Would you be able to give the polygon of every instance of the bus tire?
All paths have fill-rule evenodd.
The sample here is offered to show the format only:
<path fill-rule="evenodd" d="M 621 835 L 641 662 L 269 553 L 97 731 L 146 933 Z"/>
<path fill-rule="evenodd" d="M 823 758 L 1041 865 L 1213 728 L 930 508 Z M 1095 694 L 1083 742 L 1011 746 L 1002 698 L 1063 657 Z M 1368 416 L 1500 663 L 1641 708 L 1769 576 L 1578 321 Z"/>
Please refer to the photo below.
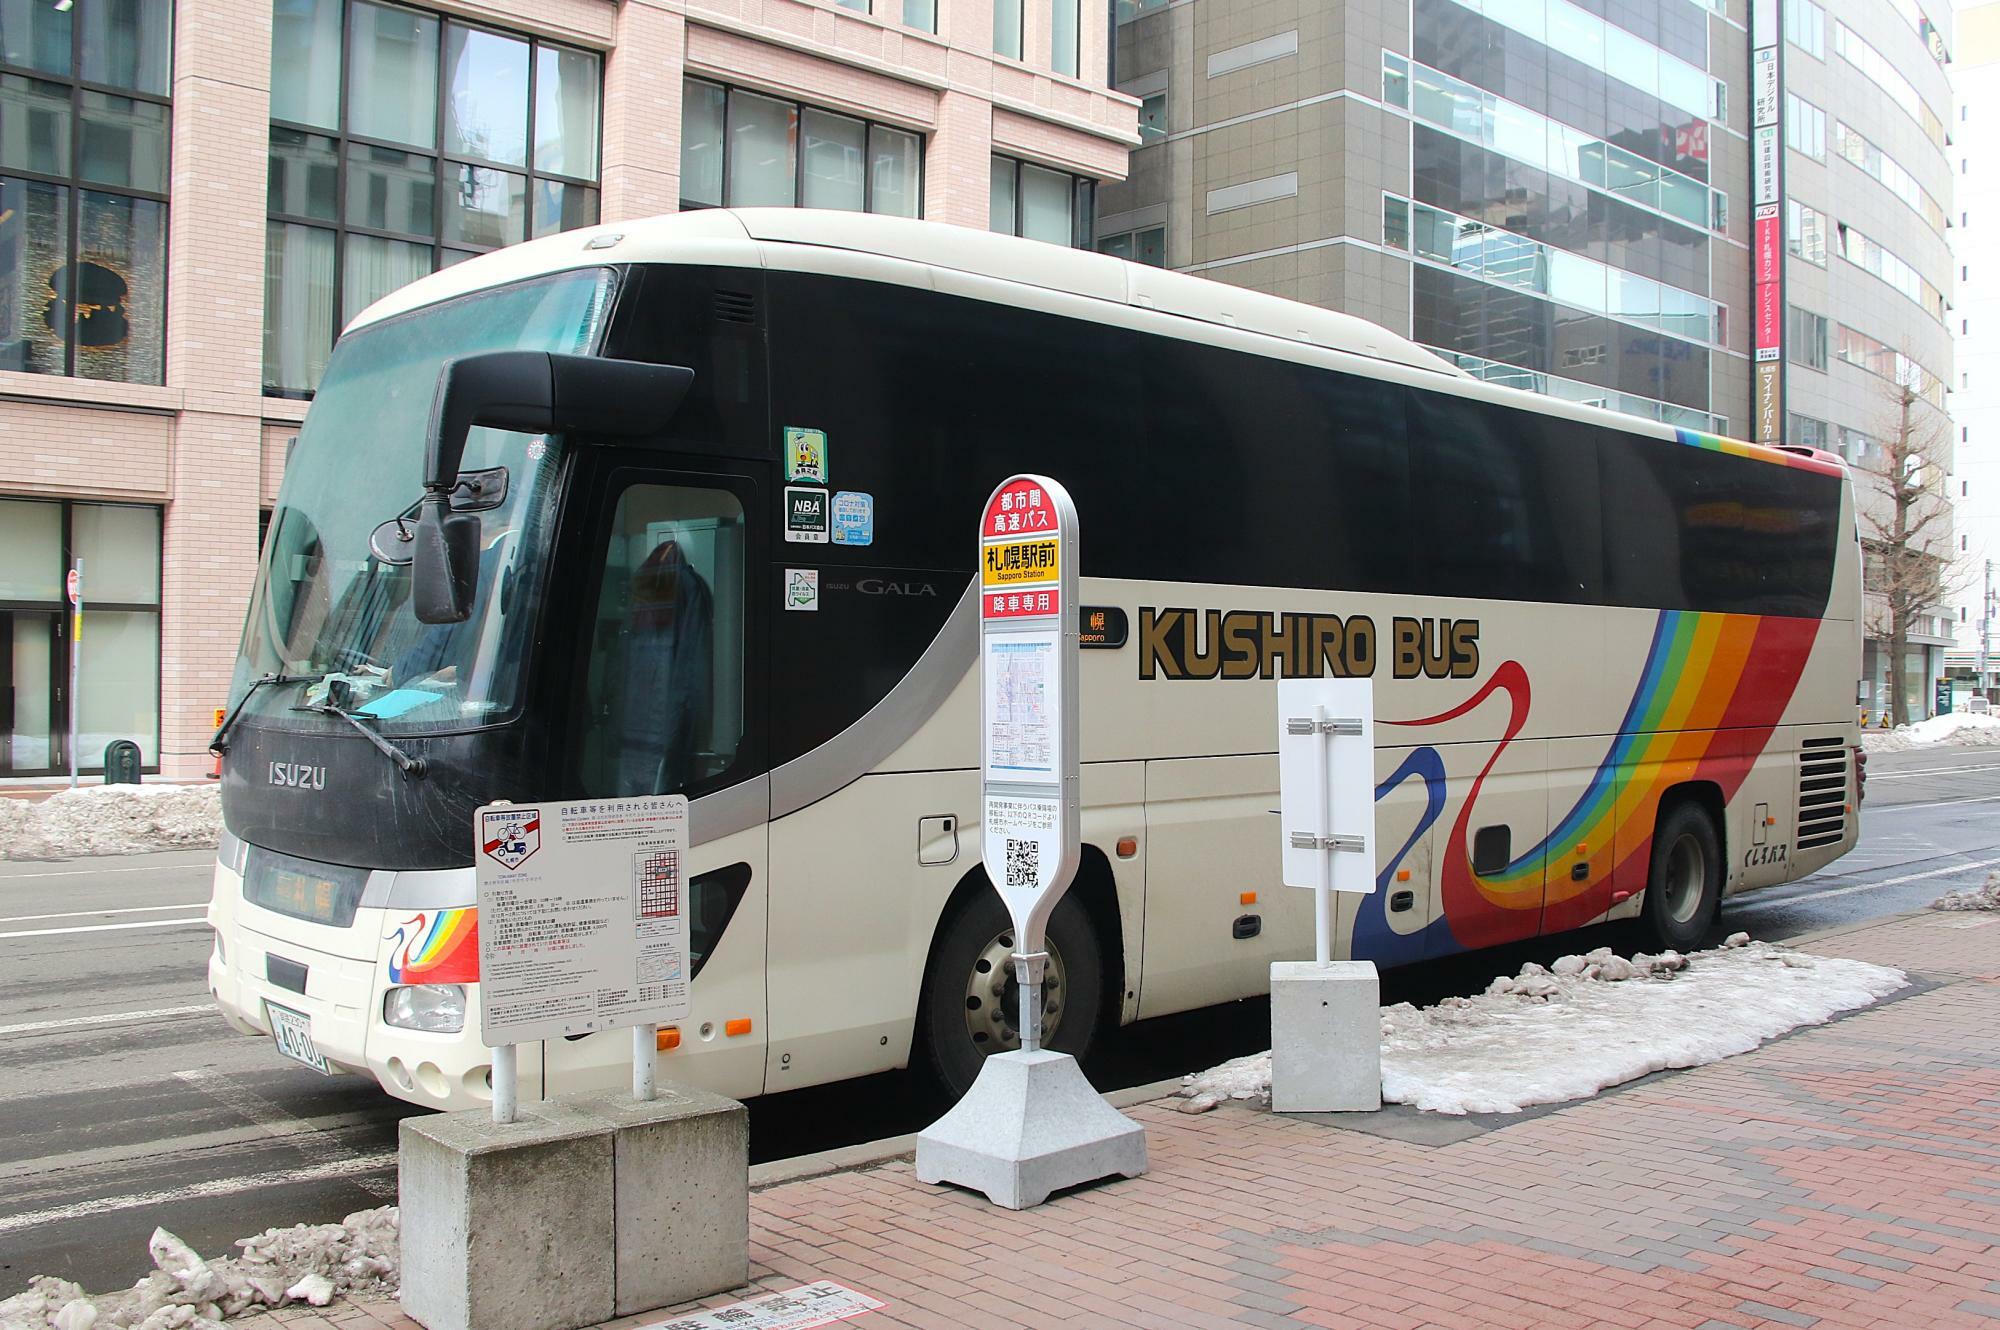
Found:
<path fill-rule="evenodd" d="M 1018 1047 L 1018 987 L 1007 959 L 1013 948 L 1013 927 L 999 897 L 982 883 L 949 916 L 935 941 L 920 1000 L 918 1034 L 928 1065 L 945 1093 L 954 1101 L 970 1088 L 987 1056 Z M 1083 1059 L 1091 1048 L 1104 1007 L 1102 950 L 1084 905 L 1071 893 L 1058 902 L 1047 927 L 1045 945 L 1050 957 L 1044 979 L 1044 1047 Z"/>
<path fill-rule="evenodd" d="M 1718 912 L 1724 866 L 1721 845 L 1712 817 L 1700 803 L 1686 801 L 1673 805 L 1658 821 L 1653 839 L 1649 877 L 1641 912 L 1642 925 L 1650 941 L 1659 948 L 1688 951 L 1696 948 Z"/>

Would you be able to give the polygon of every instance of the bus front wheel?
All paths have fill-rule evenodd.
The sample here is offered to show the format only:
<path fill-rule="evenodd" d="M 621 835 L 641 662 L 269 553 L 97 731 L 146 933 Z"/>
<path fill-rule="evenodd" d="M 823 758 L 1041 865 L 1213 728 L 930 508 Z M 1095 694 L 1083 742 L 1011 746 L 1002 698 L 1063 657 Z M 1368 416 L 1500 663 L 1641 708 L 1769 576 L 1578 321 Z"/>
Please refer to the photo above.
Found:
<path fill-rule="evenodd" d="M 981 889 L 956 909 L 938 936 L 922 995 L 919 1029 L 931 1068 L 954 1101 L 970 1088 L 987 1056 L 1019 1048 L 1019 988 L 1011 962 L 1015 934 L 1002 903 L 991 890 Z M 1072 894 L 1057 903 L 1046 930 L 1045 947 L 1049 957 L 1043 984 L 1043 1046 L 1082 1059 L 1089 1053 L 1103 1007 L 1102 953 L 1086 910 Z"/>
<path fill-rule="evenodd" d="M 1653 840 L 1650 872 L 1641 915 L 1648 937 L 1658 947 L 1684 951 L 1695 950 L 1716 914 L 1720 898 L 1723 872 L 1721 844 L 1710 813 L 1698 803 L 1684 801 L 1672 807 L 1658 822 Z"/>

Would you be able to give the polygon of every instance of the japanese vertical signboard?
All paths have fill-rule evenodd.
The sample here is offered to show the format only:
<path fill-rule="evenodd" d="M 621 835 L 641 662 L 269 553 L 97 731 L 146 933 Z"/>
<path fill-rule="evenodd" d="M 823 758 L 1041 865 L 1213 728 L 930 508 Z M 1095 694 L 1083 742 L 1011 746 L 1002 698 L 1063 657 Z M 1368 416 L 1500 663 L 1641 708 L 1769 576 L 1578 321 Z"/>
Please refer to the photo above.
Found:
<path fill-rule="evenodd" d="M 1785 251 L 1783 241 L 1784 176 L 1785 156 L 1782 129 L 1783 41 L 1779 0 L 1753 0 L 1751 18 L 1752 72 L 1753 300 L 1754 372 L 1752 437 L 1760 442 L 1781 443 L 1784 438 Z"/>
<path fill-rule="evenodd" d="M 474 812 L 482 1039 L 490 1047 L 679 1020 L 689 1013 L 687 855 L 688 800 L 682 795 L 487 805 Z"/>
<path fill-rule="evenodd" d="M 1001 484 L 985 505 L 979 539 L 981 645 L 983 858 L 987 874 L 1009 911 L 1017 933 L 1016 954 L 1040 952 L 1048 916 L 1070 882 L 1079 859 L 1077 681 L 1077 520 L 1067 492 L 1058 482 L 1039 476 L 1019 475 Z"/>

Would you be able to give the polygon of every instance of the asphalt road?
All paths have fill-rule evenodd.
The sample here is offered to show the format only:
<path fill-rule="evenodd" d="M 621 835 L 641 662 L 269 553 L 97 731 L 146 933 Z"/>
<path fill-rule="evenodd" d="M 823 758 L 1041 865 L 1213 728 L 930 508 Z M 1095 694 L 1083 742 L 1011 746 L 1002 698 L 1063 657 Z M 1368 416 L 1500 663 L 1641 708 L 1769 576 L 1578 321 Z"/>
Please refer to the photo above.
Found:
<path fill-rule="evenodd" d="M 162 1223 L 208 1254 L 271 1225 L 334 1220 L 351 1211 L 393 1201 L 396 1121 L 416 1110 L 356 1078 L 324 1078 L 284 1062 L 262 1041 L 232 1034 L 208 1006 L 204 982 L 210 935 L 202 922 L 213 856 L 194 852 L 46 863 L 0 862 L 0 1298 L 38 1274 L 63 1275 L 99 1292 L 127 1284 L 147 1270 L 146 1239 Z M 1773 940 L 1919 907 L 2000 865 L 2000 748 L 1886 754 L 1872 760 L 1861 846 L 1820 875 L 1728 903 L 1719 928 Z M 937 1108 L 901 1075 L 765 1098 L 752 1105 L 752 1158 L 774 1158 L 916 1130 Z M 1243 1002 L 1120 1030 L 1090 1065 L 1100 1088 L 1146 1083 L 1268 1045 L 1268 1003 Z M 1627 933 L 1598 930 L 1385 973 L 1384 1000 L 1426 1002 L 1483 988 L 1492 975 L 1601 943 L 1629 945 Z"/>

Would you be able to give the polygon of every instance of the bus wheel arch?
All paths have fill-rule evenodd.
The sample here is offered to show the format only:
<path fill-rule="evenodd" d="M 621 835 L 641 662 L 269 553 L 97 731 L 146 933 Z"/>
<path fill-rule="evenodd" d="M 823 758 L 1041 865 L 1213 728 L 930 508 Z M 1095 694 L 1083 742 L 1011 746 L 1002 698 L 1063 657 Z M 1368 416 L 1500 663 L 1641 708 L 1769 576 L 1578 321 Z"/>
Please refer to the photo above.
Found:
<path fill-rule="evenodd" d="M 1724 804 L 1719 787 L 1710 782 L 1690 782 L 1668 789 L 1658 803 L 1649 857 L 1649 872 L 1639 920 L 1652 945 L 1682 951 L 1694 949 L 1717 917 L 1728 874 Z"/>
<path fill-rule="evenodd" d="M 934 927 L 918 995 L 913 1061 L 921 1060 L 933 1078 L 954 1098 L 968 1089 L 986 1055 L 1018 1046 L 1018 990 L 1005 963 L 1012 941 L 1009 919 L 982 866 L 975 865 L 956 884 Z M 1045 1046 L 1085 1057 L 1122 987 L 1124 966 L 1115 889 L 1108 860 L 1098 848 L 1085 844 L 1075 880 L 1050 917 L 1047 939 L 1050 960 Z"/>

